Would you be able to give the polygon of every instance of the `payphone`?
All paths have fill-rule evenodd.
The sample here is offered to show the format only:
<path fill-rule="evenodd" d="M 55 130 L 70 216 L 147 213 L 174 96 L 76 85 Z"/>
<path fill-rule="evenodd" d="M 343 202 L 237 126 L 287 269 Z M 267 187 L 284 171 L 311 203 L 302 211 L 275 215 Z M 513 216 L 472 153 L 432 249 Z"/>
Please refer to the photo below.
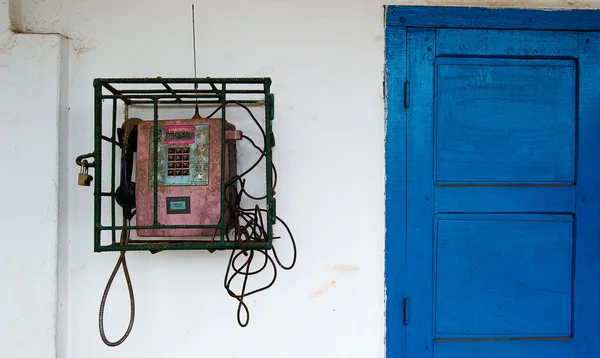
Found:
<path fill-rule="evenodd" d="M 220 218 L 221 184 L 221 151 L 225 149 L 225 182 L 229 182 L 237 174 L 236 147 L 235 141 L 242 139 L 242 134 L 232 123 L 225 123 L 225 148 L 221 147 L 221 131 L 222 121 L 218 119 L 204 119 L 198 118 L 187 120 L 177 120 L 159 121 L 155 136 L 153 121 L 142 121 L 138 124 L 137 134 L 136 179 L 135 197 L 137 212 L 137 224 L 142 225 L 152 225 L 154 215 L 153 197 L 155 179 L 153 167 L 157 164 L 156 177 L 158 190 L 157 197 L 158 222 L 168 225 L 183 225 L 187 224 L 206 225 L 218 225 Z M 214 229 L 181 229 L 137 229 L 137 235 L 143 237 L 166 237 L 209 236 L 214 234 Z M 231 229 L 236 192 L 231 186 L 226 192 L 225 225 L 226 232 Z M 155 138 L 157 142 L 157 159 L 155 162 L 154 153 Z"/>
<path fill-rule="evenodd" d="M 157 78 L 94 79 L 95 100 L 94 121 L 94 151 L 75 158 L 81 168 L 78 174 L 78 184 L 86 186 L 94 185 L 94 251 L 121 253 L 106 285 L 99 310 L 99 329 L 103 342 L 111 347 L 121 344 L 132 331 L 135 307 L 132 284 L 125 256 L 127 251 L 146 251 L 156 253 L 167 250 L 230 250 L 230 256 L 225 273 L 224 286 L 228 295 L 238 301 L 237 320 L 243 328 L 249 323 L 249 312 L 244 299 L 272 286 L 277 275 L 277 267 L 289 271 L 296 263 L 296 246 L 290 228 L 276 213 L 275 188 L 277 177 L 272 152 L 275 143 L 271 123 L 274 119 L 274 97 L 270 90 L 271 78 Z M 104 330 L 104 310 L 107 297 L 117 271 L 122 268 L 130 296 L 131 313 L 129 326 L 121 339 L 112 342 L 107 339 Z M 285 237 L 290 239 L 292 251 L 291 262 L 284 265 L 277 253 L 274 241 Z M 167 117 L 158 113 L 174 105 L 185 108 L 196 107 L 193 116 Z M 263 286 L 249 290 L 247 282 L 250 277 L 269 270 L 273 277 Z M 250 121 L 238 120 L 235 125 L 225 117 L 233 105 L 250 117 Z M 262 169 L 264 177 L 259 185 L 248 185 L 248 173 Z M 153 117 L 129 116 L 132 109 L 149 106 Z M 263 124 L 249 107 L 262 108 Z M 201 117 L 199 108 L 214 108 L 211 114 Z M 265 194 L 251 193 L 249 188 L 262 188 Z M 244 148 L 245 160 L 239 159 L 240 148 Z M 94 178 L 88 173 L 88 169 L 94 169 Z"/>

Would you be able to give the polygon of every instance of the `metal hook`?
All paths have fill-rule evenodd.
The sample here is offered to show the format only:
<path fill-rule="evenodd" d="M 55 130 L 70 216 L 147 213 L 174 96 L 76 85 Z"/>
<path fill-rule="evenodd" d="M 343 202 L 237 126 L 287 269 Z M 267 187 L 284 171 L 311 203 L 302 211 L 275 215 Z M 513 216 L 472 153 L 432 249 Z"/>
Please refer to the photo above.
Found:
<path fill-rule="evenodd" d="M 83 154 L 77 157 L 75 161 L 77 162 L 75 163 L 81 167 L 89 168 L 91 167 L 95 167 L 95 162 L 89 163 L 83 159 L 95 157 L 94 156 L 94 153 L 86 153 L 88 154 Z"/>

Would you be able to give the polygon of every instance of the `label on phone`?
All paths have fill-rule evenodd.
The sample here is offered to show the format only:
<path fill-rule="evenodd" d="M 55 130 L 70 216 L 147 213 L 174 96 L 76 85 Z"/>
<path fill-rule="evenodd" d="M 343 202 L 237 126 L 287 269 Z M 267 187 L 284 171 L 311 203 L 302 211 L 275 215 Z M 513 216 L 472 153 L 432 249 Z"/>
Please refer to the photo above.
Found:
<path fill-rule="evenodd" d="M 190 214 L 190 197 L 166 197 L 167 214 Z"/>

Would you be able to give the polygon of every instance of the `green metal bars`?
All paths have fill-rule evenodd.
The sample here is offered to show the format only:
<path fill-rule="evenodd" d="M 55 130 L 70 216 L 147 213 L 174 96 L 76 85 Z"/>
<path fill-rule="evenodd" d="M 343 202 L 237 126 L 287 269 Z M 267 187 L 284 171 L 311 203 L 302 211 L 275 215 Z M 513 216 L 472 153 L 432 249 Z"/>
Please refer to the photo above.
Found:
<path fill-rule="evenodd" d="M 271 122 L 274 118 L 274 97 L 270 90 L 271 78 L 158 78 L 100 78 L 94 80 L 94 152 L 87 155 L 94 157 L 94 162 L 86 166 L 95 168 L 94 195 L 94 251 L 140 251 L 185 250 L 272 249 L 273 226 L 276 222 L 275 202 L 273 186 L 272 159 L 272 126 Z M 215 113 L 220 110 L 221 114 L 221 146 L 225 149 L 226 107 L 232 103 L 264 107 L 265 114 L 264 129 L 266 135 L 264 153 L 265 171 L 266 208 L 259 208 L 258 211 L 265 214 L 266 238 L 262 240 L 241 240 L 237 233 L 237 225 L 232 239 L 225 229 L 226 151 L 221 149 L 221 185 L 220 220 L 217 225 L 162 225 L 158 219 L 158 182 L 157 178 L 158 164 L 158 141 L 154 139 L 154 163 L 152 173 L 154 177 L 153 225 L 130 225 L 124 221 L 122 225 L 117 225 L 116 212 L 120 207 L 116 206 L 115 191 L 117 156 L 117 149 L 120 145 L 117 136 L 118 112 L 117 107 L 121 102 L 124 107 L 124 117 L 127 117 L 129 110 L 132 106 L 149 106 L 153 107 L 154 137 L 156 139 L 158 128 L 159 108 L 166 106 L 217 106 Z M 117 239 L 117 231 L 127 231 L 141 229 L 200 229 L 217 229 L 219 234 L 210 240 L 198 240 L 191 238 L 174 240 L 166 239 L 131 239 L 124 243 Z M 103 186 L 103 143 L 110 143 L 110 190 L 106 192 Z M 103 105 L 106 100 L 110 100 L 112 107 L 110 118 L 110 136 L 105 135 L 103 131 L 104 120 Z M 110 225 L 102 225 L 102 198 L 110 199 Z M 110 244 L 103 244 L 102 233 L 110 232 Z"/>

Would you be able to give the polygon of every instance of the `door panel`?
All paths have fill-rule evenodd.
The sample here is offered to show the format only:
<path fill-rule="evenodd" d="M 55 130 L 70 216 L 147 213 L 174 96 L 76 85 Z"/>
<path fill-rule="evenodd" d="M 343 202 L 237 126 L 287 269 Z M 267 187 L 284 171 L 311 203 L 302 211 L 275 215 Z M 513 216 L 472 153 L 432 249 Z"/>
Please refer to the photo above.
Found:
<path fill-rule="evenodd" d="M 503 341 L 474 341 L 461 344 L 458 342 L 454 344 L 436 341 L 435 346 L 435 358 L 530 358 L 534 357 L 555 358 L 574 357 L 574 350 L 572 342 L 569 340 L 546 341 L 542 340 L 505 340 Z M 593 355 L 588 357 L 594 357 Z"/>
<path fill-rule="evenodd" d="M 408 28 L 407 33 L 407 79 L 410 84 L 410 104 L 407 110 L 407 293 L 410 300 L 410 321 L 406 329 L 406 357 L 454 358 L 463 357 L 484 358 L 588 357 L 599 350 L 598 329 L 600 322 L 598 305 L 600 274 L 599 226 L 600 175 L 597 169 L 600 158 L 600 43 L 598 34 L 546 31 L 424 29 Z"/>
<path fill-rule="evenodd" d="M 436 214 L 434 230 L 435 269 L 435 338 L 496 338 L 567 337 L 571 336 L 572 270 L 573 223 L 571 215 L 491 214 Z M 530 268 L 535 263 L 535 269 Z"/>
<path fill-rule="evenodd" d="M 520 184 L 524 183 L 543 184 L 574 184 L 576 110 L 576 64 L 574 60 L 521 60 L 498 58 L 443 58 L 435 60 L 436 104 L 436 184 Z"/>

